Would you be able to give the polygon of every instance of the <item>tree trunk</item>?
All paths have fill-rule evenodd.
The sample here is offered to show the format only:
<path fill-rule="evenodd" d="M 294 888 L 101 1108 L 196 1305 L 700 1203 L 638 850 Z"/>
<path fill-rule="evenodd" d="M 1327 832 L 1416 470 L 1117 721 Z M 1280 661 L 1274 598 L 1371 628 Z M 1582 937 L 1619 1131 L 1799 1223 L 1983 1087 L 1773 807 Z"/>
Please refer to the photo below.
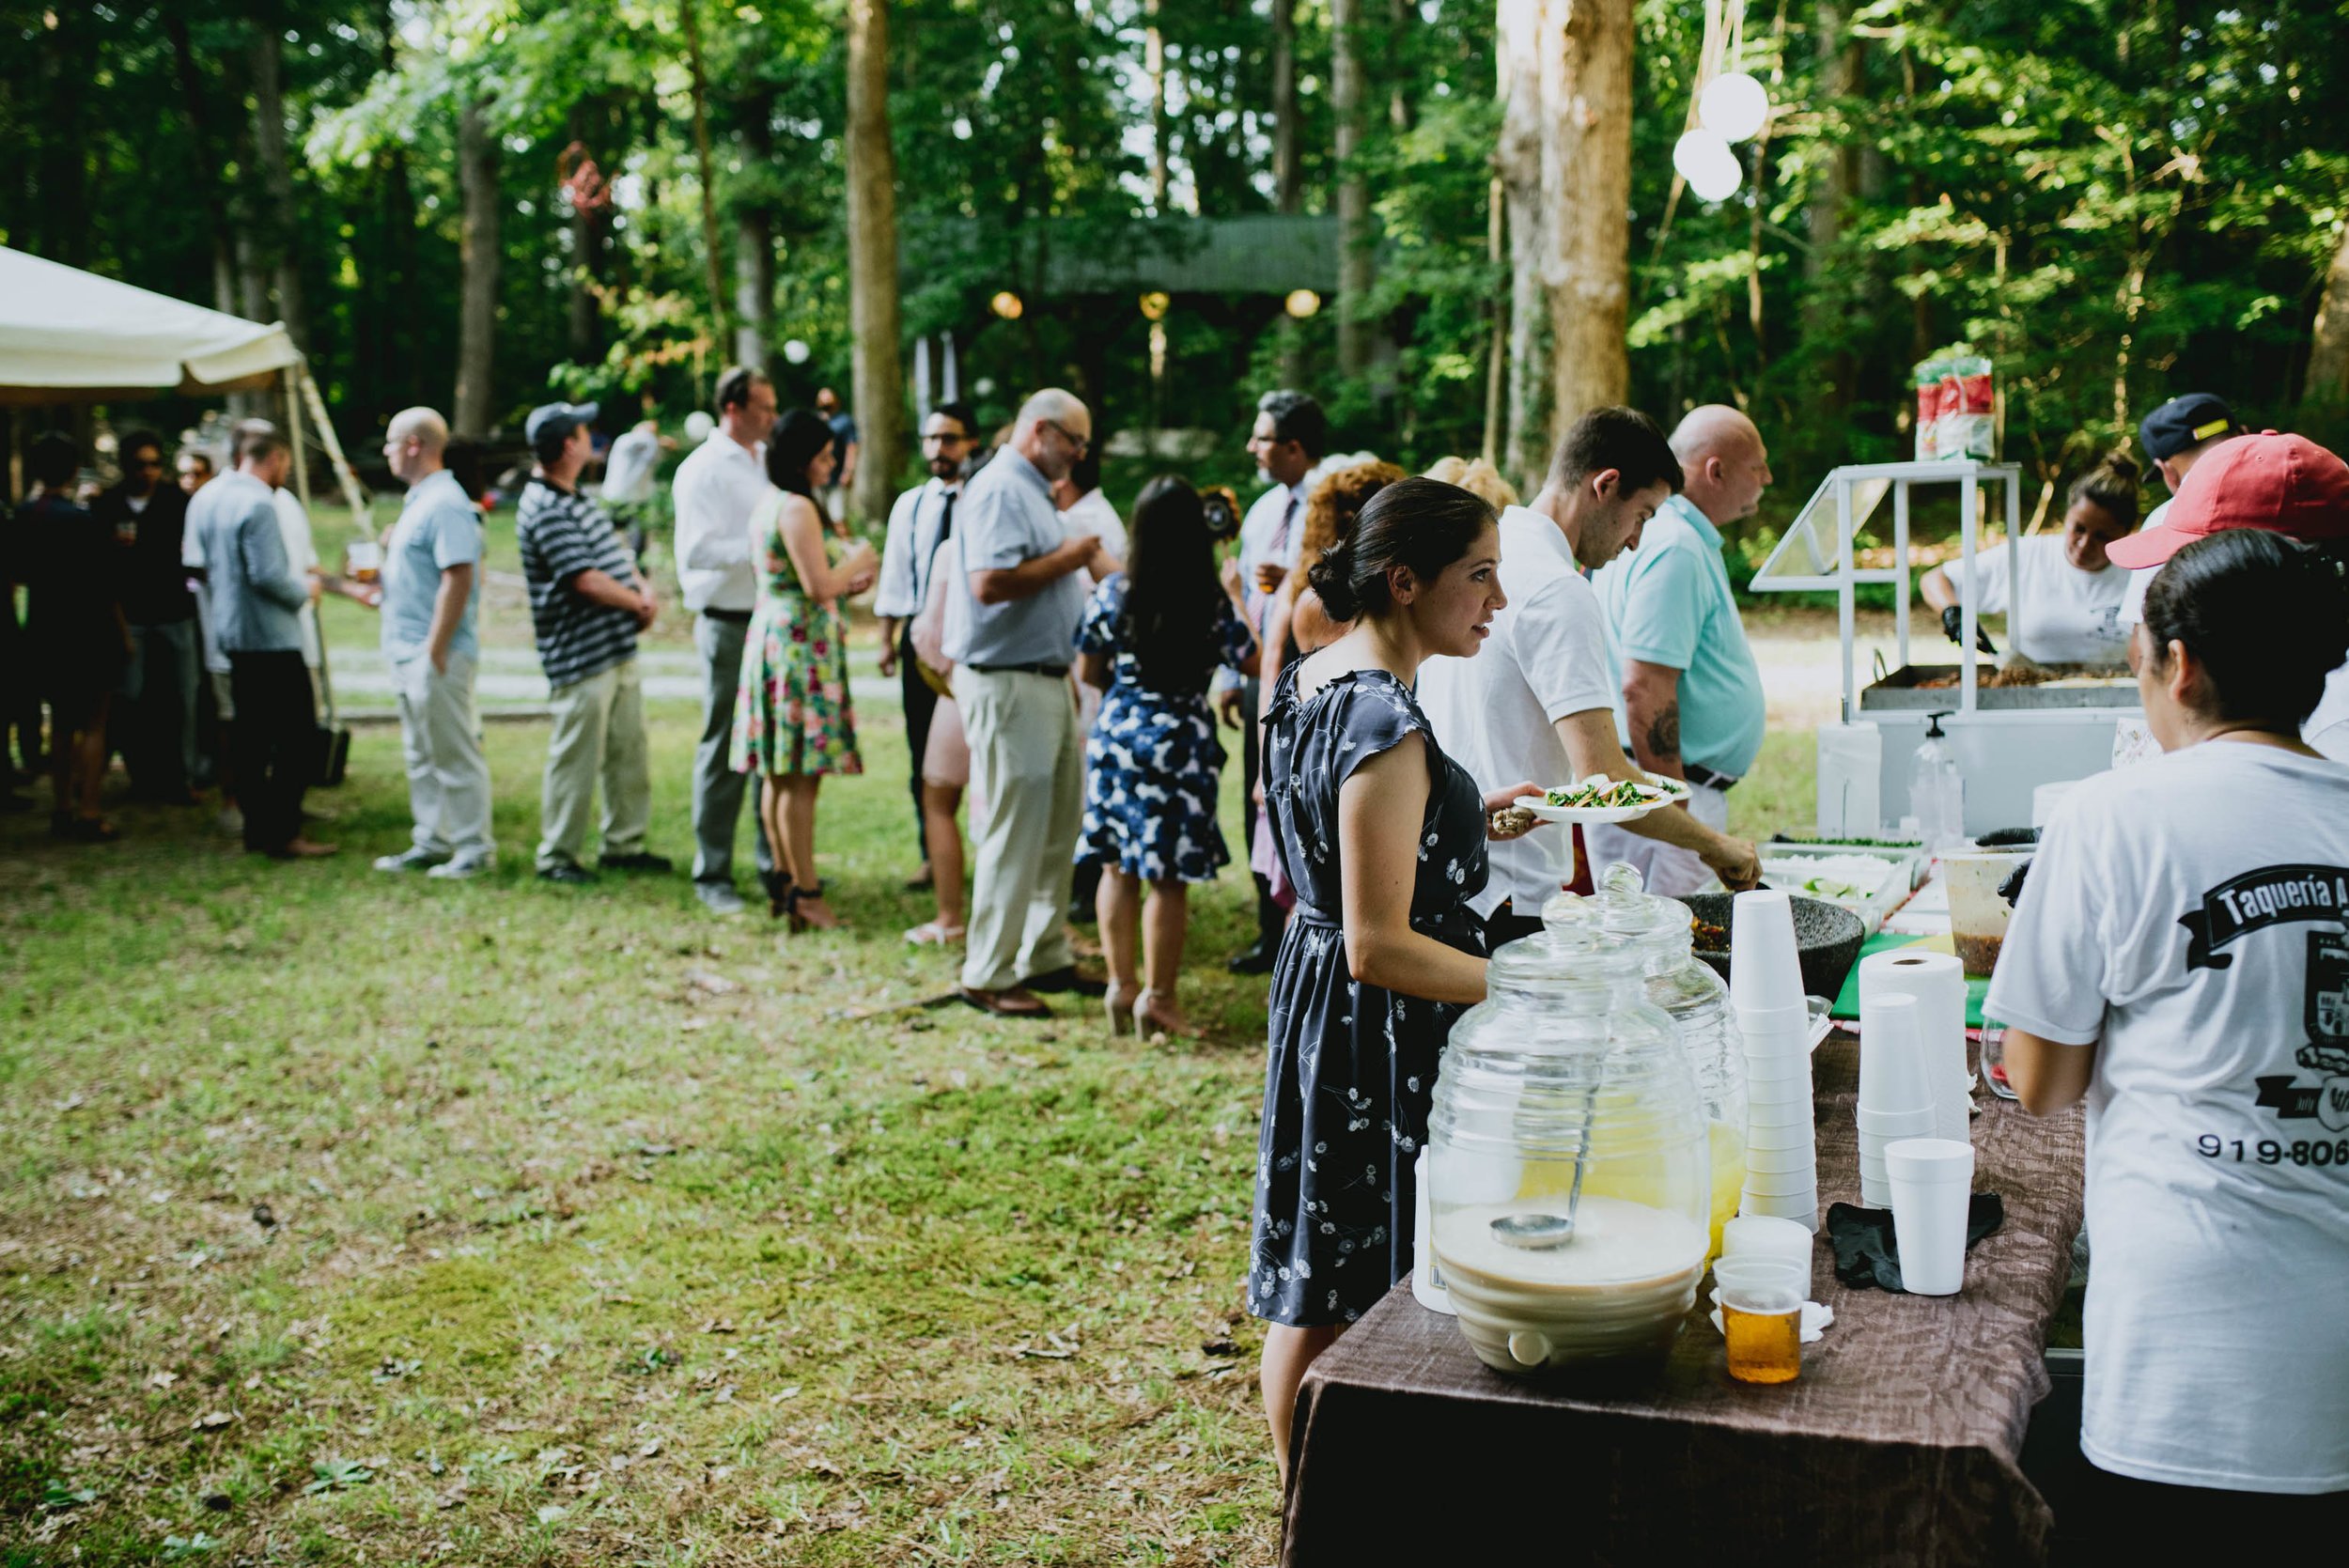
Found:
<path fill-rule="evenodd" d="M 600 357 L 601 310 L 598 291 L 603 281 L 602 253 L 605 219 L 602 208 L 573 195 L 570 205 L 569 231 L 573 270 L 567 313 L 568 357 L 576 365 L 587 365 Z M 605 165 L 597 156 L 597 132 L 599 106 L 593 98 L 575 102 L 567 117 L 568 139 L 581 160 Z"/>
<path fill-rule="evenodd" d="M 890 508 L 901 457 L 902 385 L 899 354 L 899 309 L 894 192 L 895 168 L 887 95 L 888 0 L 848 0 L 847 162 L 854 407 L 860 427 L 861 452 L 854 491 L 855 510 L 865 519 L 883 519 Z"/>
<path fill-rule="evenodd" d="M 1539 49 L 1541 19 L 1546 0 L 1504 0 L 1501 9 L 1496 60 L 1504 113 L 1494 162 L 1501 192 L 1511 263 L 1507 348 L 1506 409 L 1501 465 L 1528 497 L 1539 489 L 1549 458 L 1543 410 L 1548 376 L 1540 352 L 1547 324 L 1547 302 L 1541 286 L 1543 108 Z"/>
<path fill-rule="evenodd" d="M 493 410 L 492 371 L 502 256 L 499 143 L 489 122 L 486 100 L 469 100 L 460 112 L 459 133 L 459 171 L 462 195 L 459 341 L 452 428 L 454 435 L 479 440 L 489 433 Z"/>
<path fill-rule="evenodd" d="M 1389 32 L 1386 43 L 1386 66 L 1391 77 L 1388 106 L 1388 117 L 1391 128 L 1397 132 L 1408 132 L 1412 123 L 1411 104 L 1406 89 L 1409 75 L 1401 57 L 1412 19 L 1409 0 L 1389 0 Z"/>
<path fill-rule="evenodd" d="M 1359 54 L 1361 43 L 1361 0 L 1330 0 L 1331 38 L 1331 103 L 1335 123 L 1333 150 L 1338 167 L 1335 207 L 1341 243 L 1338 299 L 1338 358 L 1341 374 L 1359 377 L 1369 368 L 1373 325 L 1368 313 L 1374 261 L 1368 226 L 1369 205 L 1366 182 L 1356 163 L 1361 139 L 1362 72 Z"/>
<path fill-rule="evenodd" d="M 1807 210 L 1809 248 L 1806 255 L 1802 332 L 1813 344 L 1841 337 L 1850 318 L 1851 289 L 1839 285 L 1843 217 L 1859 190 L 1862 151 L 1849 140 L 1821 146 L 1822 162 Z M 1813 20 L 1817 94 L 1824 114 L 1835 122 L 1859 91 L 1863 42 L 1850 32 L 1848 0 L 1819 0 Z M 1836 413 L 1850 406 L 1856 376 L 1852 353 L 1839 346 L 1824 361 L 1827 371 L 1826 407 Z"/>
<path fill-rule="evenodd" d="M 211 235 L 214 307 L 233 315 L 237 309 L 232 224 L 226 195 L 216 173 L 221 165 L 214 147 L 201 70 L 194 52 L 185 14 L 178 8 L 165 8 L 160 21 L 173 51 L 175 72 L 182 97 L 189 139 L 204 209 Z"/>
<path fill-rule="evenodd" d="M 285 108 L 281 79 L 282 24 L 272 15 L 265 15 L 256 27 L 251 54 L 256 153 L 268 213 L 260 225 L 265 257 L 273 273 L 279 315 L 297 349 L 307 350 L 310 345 L 299 264 L 298 226 L 288 156 Z"/>
<path fill-rule="evenodd" d="M 2304 405 L 2339 404 L 2349 400 L 2349 227 L 2344 227 L 2339 246 L 2335 250 L 2314 317 L 2312 341 L 2302 394 Z"/>
<path fill-rule="evenodd" d="M 736 211 L 736 300 L 735 363 L 764 371 L 768 366 L 775 283 L 774 216 L 762 194 L 739 196 Z M 761 93 L 746 104 L 740 138 L 746 163 L 763 179 L 775 162 L 771 99 Z"/>
<path fill-rule="evenodd" d="M 1273 120 L 1271 160 L 1275 210 L 1284 213 L 1298 212 L 1301 207 L 1299 156 L 1294 0 L 1272 0 L 1271 78 L 1268 98 L 1270 114 Z"/>
<path fill-rule="evenodd" d="M 714 163 L 708 123 L 708 83 L 698 27 L 696 0 L 679 0 L 681 26 L 687 47 L 690 70 L 692 119 L 695 147 L 709 304 L 713 319 L 713 336 L 723 343 L 727 326 L 716 202 Z"/>
<path fill-rule="evenodd" d="M 1167 76 L 1163 34 L 1158 23 L 1159 0 L 1145 0 L 1144 68 L 1150 89 L 1150 113 L 1151 148 L 1149 173 L 1152 215 L 1163 215 L 1169 194 L 1169 128 L 1167 109 Z"/>
<path fill-rule="evenodd" d="M 1627 396 L 1628 223 L 1635 17 L 1632 0 L 1546 0 L 1541 31 L 1540 67 L 1546 112 L 1543 121 L 1543 281 L 1552 331 L 1550 429 L 1554 439 L 1591 408 L 1623 402 Z"/>

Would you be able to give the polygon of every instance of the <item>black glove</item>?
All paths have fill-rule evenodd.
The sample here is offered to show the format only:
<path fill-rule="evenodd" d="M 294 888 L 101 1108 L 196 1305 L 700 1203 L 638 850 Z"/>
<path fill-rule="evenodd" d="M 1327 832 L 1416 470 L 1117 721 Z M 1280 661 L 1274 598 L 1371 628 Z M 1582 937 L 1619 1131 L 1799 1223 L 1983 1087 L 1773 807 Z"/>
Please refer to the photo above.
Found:
<path fill-rule="evenodd" d="M 2017 865 L 2002 881 L 1997 891 L 1998 894 L 2011 909 L 2015 906 L 2022 893 L 2031 864 L 2031 861 L 2025 861 Z"/>
<path fill-rule="evenodd" d="M 1949 642 L 1962 646 L 1963 612 L 1960 606 L 1952 604 L 1941 611 L 1941 622 Z M 1984 629 L 1978 623 L 1976 629 L 1976 647 L 1983 654 L 1995 657 L 1999 651 L 1991 642 Z"/>

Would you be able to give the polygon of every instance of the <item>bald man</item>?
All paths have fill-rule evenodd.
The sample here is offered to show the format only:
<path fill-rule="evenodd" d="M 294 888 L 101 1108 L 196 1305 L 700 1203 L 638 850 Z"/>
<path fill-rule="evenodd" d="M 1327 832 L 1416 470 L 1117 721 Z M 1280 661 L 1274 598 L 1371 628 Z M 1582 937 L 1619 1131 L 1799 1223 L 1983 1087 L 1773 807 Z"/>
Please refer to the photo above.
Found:
<path fill-rule="evenodd" d="M 1097 535 L 1065 533 L 1050 492 L 1091 443 L 1091 419 L 1084 403 L 1064 390 L 1049 389 L 1033 396 L 1020 409 L 1008 442 L 968 484 L 957 520 L 963 568 L 959 618 L 950 613 L 947 653 L 956 662 L 952 690 L 966 729 L 972 760 L 971 792 L 986 808 L 973 824 L 975 867 L 961 988 L 970 1004 L 1005 1017 L 1042 1017 L 1050 1012 L 1036 991 L 1101 991 L 1100 983 L 1079 977 L 1065 927 L 1082 800 L 1082 741 L 1068 672 L 1091 582 L 1110 570 Z"/>
<path fill-rule="evenodd" d="M 1752 515 L 1772 478 L 1763 438 L 1747 415 L 1724 405 L 1691 410 L 1669 439 L 1683 474 L 1680 492 L 1667 499 L 1647 524 L 1637 551 L 1620 557 L 1595 577 L 1619 684 L 1615 712 L 1624 747 L 1641 767 L 1658 774 L 1688 779 L 1692 788 L 1687 810 L 1717 832 L 1726 830 L 1728 791 L 1751 768 L 1763 738 L 1766 712 L 1759 671 L 1747 641 L 1723 559 L 1720 526 Z M 1705 886 L 1712 875 L 1696 853 L 1657 838 L 1606 826 L 1585 829 L 1586 846 L 1597 866 L 1621 859 L 1641 868 L 1651 892 L 1676 895 Z"/>
<path fill-rule="evenodd" d="M 472 878 L 491 867 L 490 782 L 474 705 L 482 531 L 477 507 L 443 464 L 449 431 L 440 413 L 413 407 L 393 416 L 382 451 L 393 474 L 409 488 L 401 513 L 384 544 L 380 598 L 383 653 L 396 688 L 413 821 L 411 847 L 375 861 L 375 869 L 388 873 L 423 872 L 442 881 Z"/>

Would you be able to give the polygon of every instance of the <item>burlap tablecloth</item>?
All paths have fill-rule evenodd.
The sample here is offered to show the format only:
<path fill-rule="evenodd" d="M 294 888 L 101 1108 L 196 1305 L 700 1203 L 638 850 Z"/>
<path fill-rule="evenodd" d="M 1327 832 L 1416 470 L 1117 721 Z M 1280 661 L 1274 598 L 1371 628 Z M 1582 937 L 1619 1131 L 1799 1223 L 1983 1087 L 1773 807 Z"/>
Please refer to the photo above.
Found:
<path fill-rule="evenodd" d="M 1836 1312 L 1823 1341 L 1806 1346 L 1799 1380 L 1769 1389 L 1729 1379 L 1720 1338 L 1697 1308 L 1665 1365 L 1598 1382 L 1531 1383 L 1498 1375 L 1478 1361 L 1451 1319 L 1424 1311 L 1401 1284 L 1313 1365 L 1299 1396 L 1282 1556 L 1286 1568 L 1355 1568 L 1405 1561 L 1741 1565 L 1812 1559 L 1836 1568 L 1863 1563 L 2013 1564 L 2046 1560 L 2053 1516 L 2016 1464 L 2032 1407 L 2050 1389 L 2043 1357 L 2046 1327 L 2062 1296 L 2082 1216 L 2083 1129 L 2078 1110 L 2043 1123 L 1983 1093 L 1989 1108 L 1973 1121 L 1978 1189 L 2002 1195 L 2006 1224 L 1969 1251 L 1965 1291 L 1935 1299 L 1840 1286 L 1824 1230 L 1814 1247 L 1814 1296 Z M 1838 1034 L 1814 1058 L 1820 1202 L 1857 1202 L 1856 1042 Z"/>

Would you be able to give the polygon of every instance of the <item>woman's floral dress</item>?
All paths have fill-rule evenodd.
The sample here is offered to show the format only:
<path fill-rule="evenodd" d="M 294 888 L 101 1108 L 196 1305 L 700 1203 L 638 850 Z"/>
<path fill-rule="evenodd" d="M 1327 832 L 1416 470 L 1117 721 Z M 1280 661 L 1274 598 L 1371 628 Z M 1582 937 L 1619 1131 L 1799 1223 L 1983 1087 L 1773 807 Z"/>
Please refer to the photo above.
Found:
<path fill-rule="evenodd" d="M 1282 674 L 1267 703 L 1266 801 L 1276 850 L 1299 898 L 1285 928 L 1271 979 L 1266 1093 L 1261 1122 L 1248 1307 L 1255 1316 L 1297 1327 L 1352 1323 L 1412 1267 L 1416 1156 L 1423 1143 L 1440 1051 L 1462 1007 L 1403 995 L 1351 979 L 1340 918 L 1338 792 L 1354 768 L 1416 732 L 1423 738 L 1432 784 L 1423 816 L 1410 921 L 1415 931 L 1469 954 L 1484 955 L 1483 928 L 1466 904 L 1487 879 L 1486 824 L 1476 784 L 1441 751 L 1410 690 L 1388 672 L 1367 669 L 1340 675 L 1300 702 L 1295 664 Z"/>
<path fill-rule="evenodd" d="M 780 518 L 789 492 L 771 492 L 751 521 L 759 547 L 761 579 L 745 642 L 728 759 L 734 770 L 768 774 L 861 774 L 848 685 L 843 623 L 835 602 L 812 599 L 803 590 L 781 536 Z"/>
<path fill-rule="evenodd" d="M 1079 632 L 1078 651 L 1112 656 L 1112 680 L 1085 743 L 1084 807 L 1076 860 L 1102 863 L 1146 881 L 1207 882 L 1229 859 L 1217 816 L 1220 771 L 1228 756 L 1219 740 L 1206 689 L 1177 695 L 1159 692 L 1143 686 L 1134 653 L 1117 641 L 1128 579 L 1121 571 L 1107 578 L 1097 587 Z M 1230 600 L 1218 596 L 1218 617 L 1209 631 L 1220 662 L 1236 668 L 1254 647 L 1253 637 Z"/>

